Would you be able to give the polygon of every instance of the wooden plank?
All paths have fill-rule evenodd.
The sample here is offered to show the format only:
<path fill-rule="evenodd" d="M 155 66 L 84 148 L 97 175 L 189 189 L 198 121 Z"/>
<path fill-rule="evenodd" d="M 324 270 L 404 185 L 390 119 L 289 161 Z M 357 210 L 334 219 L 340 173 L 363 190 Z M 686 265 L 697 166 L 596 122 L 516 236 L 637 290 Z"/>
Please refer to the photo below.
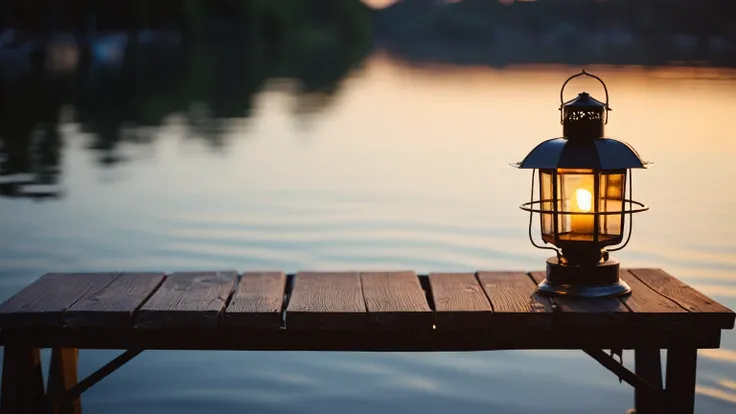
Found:
<path fill-rule="evenodd" d="M 490 300 L 494 313 L 494 324 L 508 325 L 517 328 L 532 328 L 547 329 L 551 328 L 553 309 L 549 299 L 536 293 L 536 285 L 530 278 L 528 274 L 521 272 L 478 272 L 478 278 L 484 291 Z"/>
<path fill-rule="evenodd" d="M 552 308 L 548 298 L 536 294 L 536 285 L 525 272 L 479 272 L 478 277 L 484 290 L 488 296 L 496 313 L 547 313 L 552 312 Z"/>
<path fill-rule="evenodd" d="M 193 328 L 216 328 L 220 318 L 233 290 L 237 275 L 235 271 L 224 271 L 222 272 L 204 272 L 176 273 L 168 276 L 159 288 L 143 306 L 138 313 L 135 324 L 136 328 L 153 328 L 170 329 Z"/>
<path fill-rule="evenodd" d="M 628 317 L 633 325 L 646 326 L 656 324 L 661 327 L 668 326 L 675 330 L 681 329 L 686 326 L 695 322 L 690 313 L 674 302 L 658 293 L 642 282 L 627 270 L 620 270 L 620 276 L 624 281 L 628 283 L 632 290 L 632 294 L 620 297 L 620 299 L 633 313 Z"/>
<path fill-rule="evenodd" d="M 361 273 L 362 288 L 369 319 L 377 328 L 385 329 L 431 330 L 433 326 L 433 316 L 423 289 L 416 274 L 410 271 L 402 272 L 377 272 Z"/>
<path fill-rule="evenodd" d="M 435 324 L 437 329 L 456 329 L 476 327 L 485 327 L 489 326 L 493 312 L 490 302 L 477 279 L 474 273 L 429 273 L 429 283 L 435 311 Z"/>
<path fill-rule="evenodd" d="M 51 327 L 58 327 L 63 325 L 62 313 L 82 298 L 94 294 L 103 289 L 118 277 L 118 273 L 78 273 L 72 274 L 50 273 L 45 275 L 0 305 L 0 329 L 14 329 L 46 326 Z"/>
<path fill-rule="evenodd" d="M 281 323 L 286 277 L 283 272 L 246 272 L 241 276 L 234 295 L 225 313 L 225 326 L 234 327 L 244 327 L 260 329 L 278 329 Z"/>
<path fill-rule="evenodd" d="M 700 314 L 699 319 L 704 323 L 713 324 L 714 327 L 725 329 L 733 329 L 736 316 L 734 312 L 660 269 L 630 269 L 631 273 L 648 286 L 679 305 L 685 309 L 691 312 Z"/>
<path fill-rule="evenodd" d="M 72 388 L 77 384 L 78 380 L 77 370 L 78 354 L 78 350 L 74 348 L 53 348 L 52 352 L 48 380 L 47 395 L 59 395 Z M 56 414 L 81 414 L 81 398 L 77 397 L 69 401 L 51 401 L 51 413 Z"/>
<path fill-rule="evenodd" d="M 349 330 L 363 329 L 366 325 L 367 321 L 366 306 L 363 297 L 359 274 L 355 272 L 300 272 L 294 278 L 294 284 L 287 307 L 286 318 L 286 329 Z"/>
<path fill-rule="evenodd" d="M 549 298 L 555 311 L 554 323 L 558 324 L 573 325 L 580 327 L 589 327 L 597 329 L 610 329 L 613 327 L 621 327 L 625 325 L 626 321 L 626 317 L 630 314 L 630 310 L 617 298 L 599 298 L 591 299 L 569 298 L 554 296 Z M 542 282 L 546 276 L 546 272 L 531 272 L 531 276 L 537 284 Z M 591 329 L 590 334 L 596 334 Z"/>
<path fill-rule="evenodd" d="M 164 280 L 164 273 L 124 273 L 118 277 L 111 283 L 98 291 L 84 296 L 64 313 L 64 321 L 67 326 L 77 328 L 120 328 L 131 327 L 134 319 L 134 315 L 147 299 L 151 296 Z"/>

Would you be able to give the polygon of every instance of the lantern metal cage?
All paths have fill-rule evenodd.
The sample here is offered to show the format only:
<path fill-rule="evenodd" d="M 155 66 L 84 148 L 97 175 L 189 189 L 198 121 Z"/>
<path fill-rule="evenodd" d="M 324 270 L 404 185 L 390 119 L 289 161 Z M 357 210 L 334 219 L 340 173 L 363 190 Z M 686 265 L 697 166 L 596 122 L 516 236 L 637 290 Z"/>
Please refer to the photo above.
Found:
<path fill-rule="evenodd" d="M 536 248 L 554 250 L 556 255 L 547 260 L 547 277 L 537 288 L 541 293 L 582 297 L 595 297 L 614 296 L 629 293 L 631 288 L 619 277 L 619 262 L 609 254 L 624 248 L 630 240 L 633 228 L 633 214 L 648 211 L 648 206 L 633 199 L 632 169 L 644 168 L 648 165 L 631 146 L 618 140 L 602 137 L 610 109 L 607 88 L 599 77 L 583 71 L 568 79 L 562 86 L 560 111 L 564 137 L 544 141 L 536 147 L 521 162 L 512 165 L 521 169 L 532 169 L 531 192 L 530 200 L 519 207 L 529 213 L 529 239 Z M 600 102 L 583 91 L 575 99 L 565 102 L 563 96 L 565 87 L 569 81 L 580 76 L 590 76 L 600 81 L 606 92 L 606 102 Z M 532 227 L 534 213 L 539 214 L 542 244 L 534 240 Z M 538 198 L 534 193 L 538 186 Z"/>

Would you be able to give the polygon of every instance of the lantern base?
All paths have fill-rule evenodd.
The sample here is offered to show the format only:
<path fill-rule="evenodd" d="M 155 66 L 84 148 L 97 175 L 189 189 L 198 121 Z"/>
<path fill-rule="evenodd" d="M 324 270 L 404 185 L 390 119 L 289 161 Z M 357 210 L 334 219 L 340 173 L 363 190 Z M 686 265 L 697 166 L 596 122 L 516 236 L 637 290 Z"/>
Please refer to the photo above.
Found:
<path fill-rule="evenodd" d="M 560 263 L 557 257 L 552 257 L 547 259 L 546 279 L 538 285 L 537 291 L 541 294 L 553 296 L 563 296 L 581 298 L 595 298 L 619 296 L 630 293 L 631 289 L 625 281 L 621 280 L 619 275 L 620 265 L 617 260 L 610 258 L 606 261 L 592 266 L 586 266 L 572 265 Z"/>

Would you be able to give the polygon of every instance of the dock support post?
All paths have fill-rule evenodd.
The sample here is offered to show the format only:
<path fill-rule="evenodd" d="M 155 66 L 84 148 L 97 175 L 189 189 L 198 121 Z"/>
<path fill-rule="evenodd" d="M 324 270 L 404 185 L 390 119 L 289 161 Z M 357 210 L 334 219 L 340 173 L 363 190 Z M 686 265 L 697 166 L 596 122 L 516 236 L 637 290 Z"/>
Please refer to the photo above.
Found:
<path fill-rule="evenodd" d="M 697 348 L 688 346 L 682 346 L 668 349 L 667 354 L 666 394 L 667 398 L 667 413 L 678 414 L 694 414 L 694 403 L 696 379 L 697 355 Z"/>
<path fill-rule="evenodd" d="M 45 414 L 47 406 L 45 396 L 40 356 L 40 352 L 38 348 L 10 343 L 5 345 L 4 350 L 1 399 L 0 404 L 0 414 Z"/>
<path fill-rule="evenodd" d="M 77 370 L 78 350 L 74 348 L 53 348 L 51 358 L 48 381 L 48 395 L 53 396 L 60 395 L 77 385 Z M 77 396 L 70 400 L 54 401 L 51 402 L 51 414 L 81 414 L 81 397 Z"/>
<path fill-rule="evenodd" d="M 635 373 L 654 387 L 661 390 L 663 388 L 660 350 L 656 348 L 644 348 L 640 349 L 635 349 Z M 661 414 L 664 410 L 662 406 L 663 400 L 646 388 L 638 387 L 635 390 L 635 404 L 636 414 Z"/>

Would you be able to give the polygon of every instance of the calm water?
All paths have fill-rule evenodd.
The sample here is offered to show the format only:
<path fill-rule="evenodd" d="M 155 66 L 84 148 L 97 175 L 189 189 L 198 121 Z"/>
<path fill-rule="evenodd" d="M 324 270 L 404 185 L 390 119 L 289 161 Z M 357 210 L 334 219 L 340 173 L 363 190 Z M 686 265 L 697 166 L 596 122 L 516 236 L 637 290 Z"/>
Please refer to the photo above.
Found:
<path fill-rule="evenodd" d="M 226 72 L 203 65 L 208 82 L 178 82 L 181 69 L 162 77 L 152 73 L 131 87 L 121 69 L 98 69 L 82 75 L 62 66 L 60 73 L 16 82 L 4 111 L 3 142 L 5 176 L 0 177 L 0 297 L 4 300 L 47 271 L 255 269 L 414 269 L 418 271 L 541 270 L 546 253 L 530 246 L 526 237 L 527 216 L 516 207 L 528 199 L 529 174 L 509 168 L 541 140 L 560 135 L 557 95 L 562 81 L 578 67 L 416 67 L 376 52 L 353 70 L 346 69 L 312 85 L 282 75 L 251 81 L 236 68 Z M 632 389 L 580 352 L 523 352 L 420 354 L 146 352 L 84 395 L 86 413 L 322 413 L 448 413 L 622 413 L 632 406 Z M 632 242 L 618 257 L 628 266 L 662 267 L 732 308 L 736 308 L 736 224 L 733 155 L 736 150 L 732 113 L 736 103 L 736 72 L 698 68 L 589 67 L 608 82 L 613 109 L 607 134 L 632 143 L 655 167 L 635 174 L 635 197 L 651 205 L 652 211 L 636 217 Z M 697 412 L 717 414 L 736 411 L 736 334 L 726 333 L 720 350 L 700 353 Z M 80 354 L 80 376 L 91 372 L 116 353 L 85 351 Z M 600 95 L 597 85 L 581 81 L 578 87 Z M 35 195 L 56 194 L 55 198 L 31 198 Z M 632 353 L 623 358 L 633 367 Z"/>

